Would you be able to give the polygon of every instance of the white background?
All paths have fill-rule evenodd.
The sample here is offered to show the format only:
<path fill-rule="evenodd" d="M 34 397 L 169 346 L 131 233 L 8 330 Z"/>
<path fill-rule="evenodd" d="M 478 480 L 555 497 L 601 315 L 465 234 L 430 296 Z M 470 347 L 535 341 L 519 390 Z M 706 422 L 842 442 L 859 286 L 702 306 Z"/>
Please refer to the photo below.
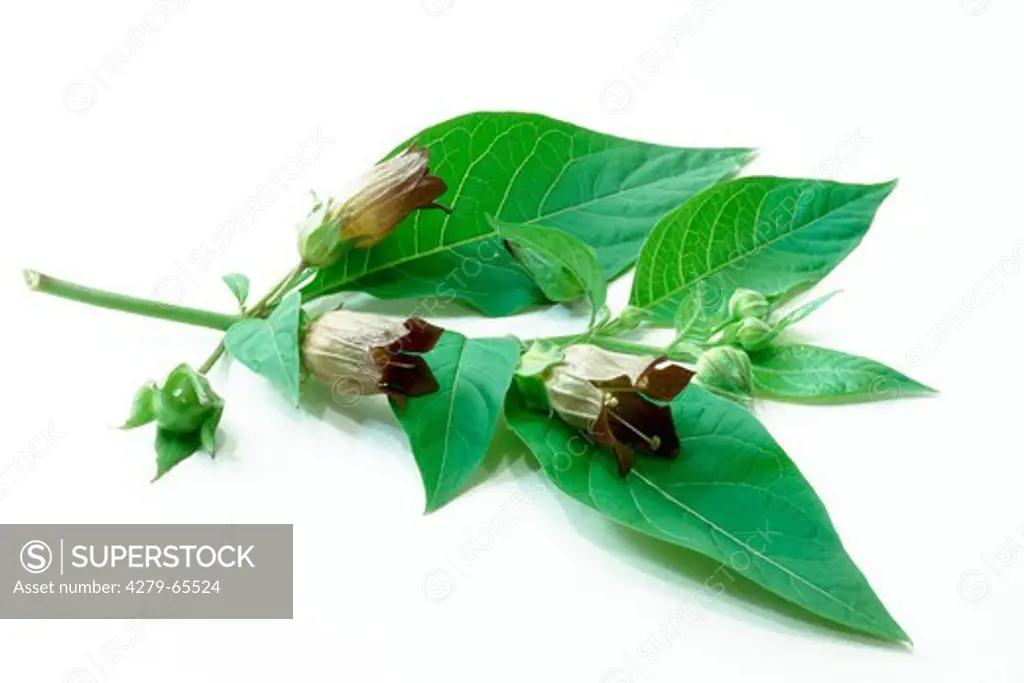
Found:
<path fill-rule="evenodd" d="M 4 302 L 0 522 L 286 522 L 295 524 L 295 619 L 281 622 L 0 621 L 0 678 L 18 682 L 363 680 L 628 682 L 689 680 L 1009 682 L 1021 680 L 1024 582 L 1024 538 L 1021 366 L 1024 245 L 1019 207 L 1022 109 L 1019 98 L 1022 7 L 1011 0 L 563 2 L 553 0 L 233 3 L 116 1 L 16 3 L 0 26 L 4 68 L 2 297 Z M 800 328 L 804 338 L 882 360 L 944 391 L 939 398 L 846 407 L 809 407 L 762 403 L 757 412 L 823 497 L 849 550 L 916 645 L 911 649 L 873 645 L 772 608 L 758 591 L 734 590 L 695 610 L 713 564 L 639 540 L 549 489 L 515 449 L 502 448 L 492 476 L 437 514 L 422 516 L 423 494 L 407 443 L 382 400 L 367 400 L 350 412 L 296 411 L 240 365 L 219 367 L 212 380 L 229 405 L 222 424 L 223 458 L 195 457 L 152 486 L 151 431 L 117 432 L 136 386 L 182 361 L 201 362 L 218 338 L 210 331 L 92 310 L 24 290 L 22 266 L 115 289 L 229 311 L 233 303 L 219 275 L 241 269 L 261 293 L 294 262 L 293 225 L 309 207 L 307 190 L 338 187 L 408 134 L 450 116 L 478 109 L 536 110 L 606 132 L 674 145 L 760 147 L 762 156 L 746 172 L 869 182 L 902 179 L 861 246 L 820 288 L 846 290 Z M 570 332 L 586 319 L 559 308 L 510 319 L 482 321 L 452 307 L 440 322 L 474 334 Z M 261 185 L 276 178 L 285 188 L 273 206 L 226 240 L 217 232 Z M 317 135 L 321 145 L 300 168 L 287 160 Z M 374 307 L 400 316 L 414 305 L 403 301 Z M 619 282 L 612 301 L 624 303 L 629 282 Z"/>

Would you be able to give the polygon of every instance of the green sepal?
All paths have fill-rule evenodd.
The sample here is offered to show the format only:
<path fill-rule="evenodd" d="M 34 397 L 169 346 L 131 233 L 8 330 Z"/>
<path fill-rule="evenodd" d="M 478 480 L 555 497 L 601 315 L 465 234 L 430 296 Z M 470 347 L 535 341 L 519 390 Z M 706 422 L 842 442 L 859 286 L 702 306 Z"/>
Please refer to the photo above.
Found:
<path fill-rule="evenodd" d="M 198 431 L 186 433 L 175 433 L 158 427 L 156 435 L 155 448 L 157 455 L 157 471 L 152 481 L 157 481 L 174 467 L 202 448 L 201 438 Z"/>
<path fill-rule="evenodd" d="M 550 369 L 564 360 L 564 349 L 549 341 L 538 340 L 533 342 L 521 356 L 514 380 L 525 401 L 531 408 L 542 411 L 550 411 L 550 405 L 544 383 Z"/>
<path fill-rule="evenodd" d="M 138 389 L 134 397 L 129 416 L 125 422 L 120 428 L 125 430 L 135 428 L 150 423 L 156 419 L 156 409 L 155 405 L 158 389 L 155 382 L 148 382 Z"/>

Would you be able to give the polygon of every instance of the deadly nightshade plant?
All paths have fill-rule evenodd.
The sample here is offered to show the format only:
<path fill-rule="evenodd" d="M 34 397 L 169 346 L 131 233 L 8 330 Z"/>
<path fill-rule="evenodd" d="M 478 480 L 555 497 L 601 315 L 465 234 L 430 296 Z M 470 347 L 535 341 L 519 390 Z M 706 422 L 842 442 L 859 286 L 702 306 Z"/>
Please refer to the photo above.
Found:
<path fill-rule="evenodd" d="M 755 399 L 843 403 L 932 393 L 931 389 L 880 363 L 843 352 L 786 340 L 789 328 L 825 304 L 831 294 L 794 307 L 793 301 L 816 285 L 856 247 L 896 182 L 860 186 L 813 179 L 735 176 L 754 155 L 751 149 L 679 148 L 617 138 L 535 114 L 478 112 L 433 125 L 396 146 L 348 192 L 315 200 L 299 229 L 299 262 L 264 297 L 249 305 L 249 278 L 234 272 L 223 279 L 239 303 L 235 314 L 165 304 L 108 292 L 25 271 L 29 288 L 84 303 L 219 330 L 224 338 L 200 366 L 178 365 L 161 384 L 146 382 L 134 397 L 125 429 L 156 423 L 157 479 L 201 449 L 213 455 L 224 404 L 207 375 L 225 352 L 269 381 L 295 405 L 308 382 L 327 383 L 336 397 L 386 396 L 408 439 L 423 481 L 427 511 L 436 510 L 460 494 L 477 473 L 502 421 L 520 438 L 555 487 L 607 517 L 648 536 L 709 556 L 733 572 L 832 624 L 888 641 L 910 642 L 845 551 L 821 501 L 788 456 L 747 407 Z M 425 315 L 455 301 L 488 316 L 505 316 L 533 307 L 586 301 L 590 321 L 579 335 L 549 339 L 469 338 L 412 316 L 402 321 L 340 308 L 313 317 L 305 305 L 329 295 L 355 291 L 381 298 L 421 299 Z M 607 282 L 635 266 L 629 303 L 614 317 L 607 305 Z M 675 329 L 668 345 L 651 345 L 634 337 L 658 326 Z"/>

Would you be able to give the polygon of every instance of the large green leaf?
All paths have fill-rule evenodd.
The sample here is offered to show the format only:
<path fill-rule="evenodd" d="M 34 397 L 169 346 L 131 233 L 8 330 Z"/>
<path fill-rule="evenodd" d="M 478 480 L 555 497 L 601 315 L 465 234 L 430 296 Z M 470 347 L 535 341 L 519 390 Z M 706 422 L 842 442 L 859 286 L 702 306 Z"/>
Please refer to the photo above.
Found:
<path fill-rule="evenodd" d="M 613 456 L 591 444 L 565 423 L 527 409 L 514 389 L 505 408 L 508 423 L 538 459 L 548 477 L 566 493 L 612 519 L 645 534 L 703 554 L 723 563 L 724 570 L 741 574 L 792 603 L 836 623 L 890 641 L 907 641 L 907 636 L 891 617 L 844 549 L 822 503 L 792 461 L 750 412 L 693 384 L 672 402 L 673 417 L 681 443 L 681 454 L 672 461 L 641 456 L 625 479 L 618 474 Z"/>
<path fill-rule="evenodd" d="M 546 296 L 552 301 L 567 302 L 586 296 L 591 306 L 591 322 L 605 303 L 607 292 L 606 281 L 593 249 L 572 235 L 559 229 L 533 224 L 508 223 L 494 220 L 493 225 L 499 236 L 515 244 L 525 260 L 524 264 Z"/>
<path fill-rule="evenodd" d="M 502 403 L 519 360 L 519 342 L 513 338 L 470 339 L 447 330 L 433 350 L 423 356 L 440 386 L 436 392 L 407 399 L 403 408 L 392 401 L 392 407 L 409 440 L 425 487 L 427 512 L 435 510 L 455 497 L 482 461 L 490 444 L 500 415 Z"/>
<path fill-rule="evenodd" d="M 630 304 L 652 311 L 654 321 L 671 325 L 681 302 L 697 282 L 703 282 L 716 293 L 714 301 L 727 300 L 737 288 L 749 288 L 772 296 L 819 281 L 856 247 L 869 227 L 879 206 L 895 187 L 895 181 L 876 185 L 854 185 L 820 180 L 754 177 L 733 180 L 710 188 L 660 220 L 650 234 L 639 257 Z"/>
<path fill-rule="evenodd" d="M 827 348 L 803 344 L 793 344 L 771 347 L 751 353 L 755 395 L 767 398 L 809 402 L 853 402 L 887 400 L 906 396 L 932 394 L 934 390 L 879 362 Z"/>
<path fill-rule="evenodd" d="M 387 239 L 369 250 L 352 250 L 336 265 L 323 271 L 303 290 L 307 299 L 342 290 L 361 290 L 383 298 L 434 297 L 459 300 L 489 315 L 506 315 L 547 300 L 525 272 L 501 246 L 487 220 L 488 215 L 509 223 L 541 224 L 562 229 L 593 247 L 607 279 L 622 273 L 635 261 L 640 245 L 659 218 L 696 193 L 737 172 L 754 155 L 750 149 L 690 149 L 654 145 L 610 136 L 536 114 L 509 112 L 480 112 L 464 115 L 427 128 L 395 149 L 405 148 L 412 140 L 430 150 L 431 171 L 446 181 L 449 189 L 438 201 L 453 209 L 449 215 L 439 211 L 418 211 L 401 223 Z"/>
<path fill-rule="evenodd" d="M 300 389 L 299 332 L 302 317 L 301 304 L 301 294 L 296 290 L 286 295 L 267 319 L 246 319 L 233 324 L 225 334 L 224 345 L 231 354 L 250 369 L 268 379 L 279 388 L 297 405 L 299 401 Z"/>

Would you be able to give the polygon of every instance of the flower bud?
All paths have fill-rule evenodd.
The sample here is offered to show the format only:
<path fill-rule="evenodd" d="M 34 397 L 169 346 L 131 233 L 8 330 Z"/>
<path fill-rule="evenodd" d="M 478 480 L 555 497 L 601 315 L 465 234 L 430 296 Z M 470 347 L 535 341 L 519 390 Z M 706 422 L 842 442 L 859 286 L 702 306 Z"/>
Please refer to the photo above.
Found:
<path fill-rule="evenodd" d="M 417 318 L 399 322 L 374 315 L 345 310 L 337 310 L 325 314 L 311 324 L 302 344 L 302 360 L 305 368 L 318 380 L 331 386 L 335 393 L 357 396 L 384 393 L 402 405 L 405 398 L 437 391 L 438 385 L 429 367 L 420 355 L 432 349 L 444 330 Z"/>
<path fill-rule="evenodd" d="M 624 331 L 634 330 L 640 327 L 642 323 L 650 318 L 651 314 L 648 310 L 632 306 L 627 306 L 618 317 L 618 328 Z"/>
<path fill-rule="evenodd" d="M 753 290 L 740 288 L 735 291 L 728 302 L 728 312 L 731 320 L 740 320 L 748 317 L 762 319 L 766 318 L 770 311 L 770 305 L 766 297 L 759 292 Z"/>
<path fill-rule="evenodd" d="M 699 357 L 696 368 L 699 381 L 706 386 L 733 394 L 744 395 L 749 395 L 752 389 L 752 369 L 749 357 L 745 351 L 731 346 L 718 346 L 707 350 Z"/>
<path fill-rule="evenodd" d="M 759 348 L 767 343 L 774 337 L 773 328 L 764 321 L 758 318 L 748 317 L 741 321 L 735 334 L 737 341 L 742 348 L 749 351 Z"/>
<path fill-rule="evenodd" d="M 676 364 L 651 356 L 640 356 L 611 352 L 592 345 L 578 344 L 564 349 L 564 360 L 552 368 L 544 381 L 550 408 L 568 424 L 587 431 L 593 441 L 611 449 L 616 456 L 619 472 L 624 477 L 635 463 L 634 448 L 639 448 L 653 455 L 670 458 L 677 454 L 679 446 L 670 408 L 664 404 L 683 390 L 693 376 L 692 372 Z"/>
<path fill-rule="evenodd" d="M 306 263 L 324 268 L 336 262 L 346 247 L 365 249 L 378 244 L 412 211 L 424 208 L 444 208 L 434 201 L 448 189 L 443 180 L 429 174 L 428 151 L 415 145 L 379 163 L 363 176 L 347 199 L 332 198 L 322 207 L 316 207 L 302 227 L 299 242 L 300 254 Z"/>

